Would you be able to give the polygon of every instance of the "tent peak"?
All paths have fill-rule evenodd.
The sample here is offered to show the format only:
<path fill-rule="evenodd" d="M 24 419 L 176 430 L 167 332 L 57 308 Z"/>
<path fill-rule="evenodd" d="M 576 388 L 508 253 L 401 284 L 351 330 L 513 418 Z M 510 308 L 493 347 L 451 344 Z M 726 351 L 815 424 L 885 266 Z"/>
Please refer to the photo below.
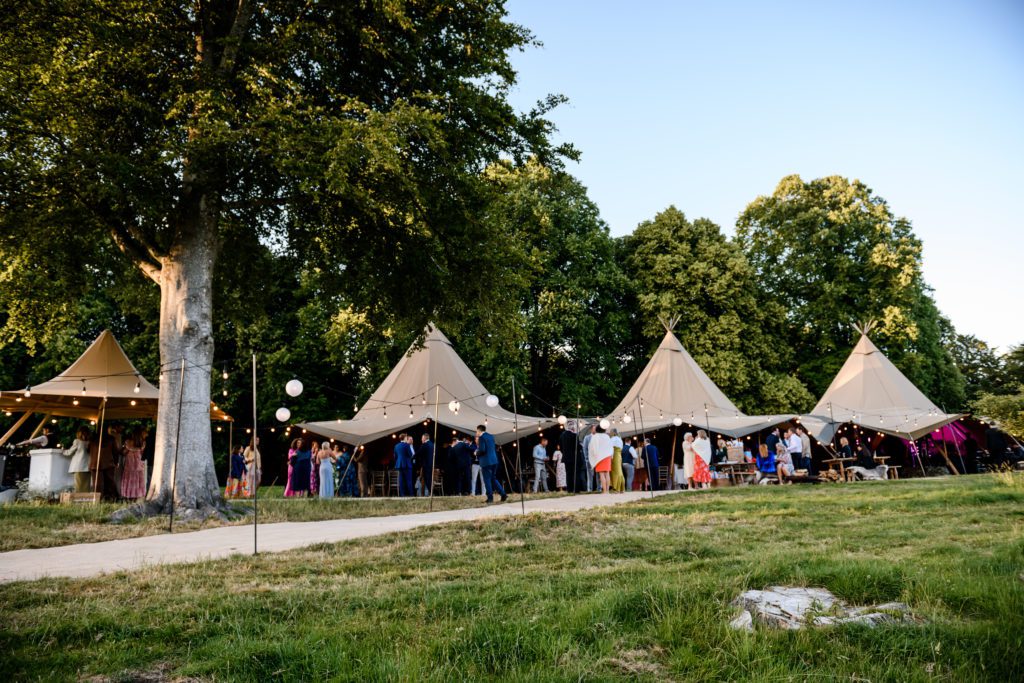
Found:
<path fill-rule="evenodd" d="M 668 333 L 674 333 L 674 330 L 681 318 L 680 314 L 677 314 L 670 317 L 662 316 L 658 316 L 659 321 Z"/>
<path fill-rule="evenodd" d="M 853 328 L 859 333 L 864 336 L 868 336 L 871 331 L 877 326 L 877 320 L 872 318 L 858 323 L 853 323 Z"/>

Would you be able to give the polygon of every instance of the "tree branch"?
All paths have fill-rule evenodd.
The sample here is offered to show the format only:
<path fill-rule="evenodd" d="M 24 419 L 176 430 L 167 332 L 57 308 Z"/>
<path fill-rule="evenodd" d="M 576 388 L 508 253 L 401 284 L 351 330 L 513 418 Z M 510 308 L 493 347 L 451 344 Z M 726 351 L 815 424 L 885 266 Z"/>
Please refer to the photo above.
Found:
<path fill-rule="evenodd" d="M 158 284 L 160 284 L 162 275 L 159 261 L 152 259 L 146 251 L 138 246 L 128 235 L 114 226 L 110 224 L 109 232 L 113 240 L 123 253 L 129 257 L 144 274 Z"/>
<path fill-rule="evenodd" d="M 252 3 L 246 0 L 237 0 L 237 5 L 233 22 L 225 41 L 224 47 L 218 67 L 218 72 L 222 75 L 228 75 L 234 70 L 240 46 L 248 26 L 252 11 Z"/>

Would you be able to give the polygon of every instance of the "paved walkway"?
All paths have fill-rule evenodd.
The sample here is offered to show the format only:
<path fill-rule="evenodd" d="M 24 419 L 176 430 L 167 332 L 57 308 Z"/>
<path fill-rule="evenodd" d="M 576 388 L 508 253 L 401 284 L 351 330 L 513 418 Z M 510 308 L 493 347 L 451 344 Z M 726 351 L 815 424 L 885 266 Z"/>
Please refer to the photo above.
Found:
<path fill-rule="evenodd" d="M 85 578 L 111 572 L 135 569 L 147 565 L 185 563 L 253 553 L 252 527 L 226 526 L 198 531 L 39 549 L 29 549 L 0 553 L 0 583 L 51 577 Z M 408 530 L 420 527 L 460 521 L 472 521 L 521 515 L 520 503 L 511 498 L 508 503 L 484 507 L 414 514 L 311 522 L 293 522 L 260 524 L 258 530 L 258 552 L 280 552 L 319 543 L 330 543 Z M 621 494 L 593 494 L 540 499 L 525 502 L 527 513 L 570 512 L 631 502 L 650 497 L 650 493 L 630 492 Z M 658 496 L 673 492 L 657 491 Z"/>

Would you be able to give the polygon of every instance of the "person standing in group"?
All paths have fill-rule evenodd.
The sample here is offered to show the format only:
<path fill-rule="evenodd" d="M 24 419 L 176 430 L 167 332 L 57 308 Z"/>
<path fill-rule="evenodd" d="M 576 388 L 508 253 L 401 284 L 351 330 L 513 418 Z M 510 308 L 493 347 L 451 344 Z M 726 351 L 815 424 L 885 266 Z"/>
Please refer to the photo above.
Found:
<path fill-rule="evenodd" d="M 586 470 L 585 474 L 581 472 L 585 478 L 585 484 L 579 488 L 584 489 L 588 492 L 593 492 L 595 475 L 593 465 L 590 456 L 590 445 L 597 425 L 592 425 L 587 429 L 587 433 L 584 437 L 582 443 L 582 451 L 584 455 L 584 461 L 586 466 Z"/>
<path fill-rule="evenodd" d="M 635 475 L 635 467 L 634 469 L 635 456 L 631 437 L 626 437 L 623 441 L 623 445 L 621 451 L 621 464 L 624 480 L 624 491 L 632 491 Z"/>
<path fill-rule="evenodd" d="M 311 459 L 310 480 L 308 486 L 309 496 L 315 496 L 319 494 L 319 482 L 320 444 L 312 437 L 310 450 L 311 454 Z"/>
<path fill-rule="evenodd" d="M 660 490 L 661 486 L 659 468 L 660 468 L 659 459 L 659 452 L 656 446 L 651 441 L 649 437 L 644 440 L 643 457 L 647 471 L 651 489 L 654 490 Z"/>
<path fill-rule="evenodd" d="M 803 447 L 802 441 L 794 429 L 791 427 L 787 429 L 785 437 L 785 444 L 786 448 L 794 467 L 800 467 L 801 461 L 801 455 Z"/>
<path fill-rule="evenodd" d="M 246 467 L 247 492 L 247 496 L 254 495 L 261 481 L 262 469 L 261 454 L 259 450 L 259 438 L 254 434 L 249 444 L 245 449 L 243 455 Z"/>
<path fill-rule="evenodd" d="M 557 447 L 552 456 L 551 460 L 555 468 L 555 490 L 561 492 L 565 492 L 567 487 L 566 468 L 562 451 Z"/>
<path fill-rule="evenodd" d="M 120 484 L 121 497 L 130 500 L 136 500 L 145 497 L 145 466 L 142 460 L 142 452 L 145 446 L 141 429 L 135 429 L 123 445 L 122 472 Z"/>
<path fill-rule="evenodd" d="M 290 481 L 291 485 L 291 496 L 305 497 L 310 493 L 312 462 L 312 449 L 309 440 L 300 437 L 294 444 L 298 446 L 295 451 L 294 460 Z"/>
<path fill-rule="evenodd" d="M 246 469 L 242 446 L 238 445 L 233 448 L 229 456 L 229 461 L 228 474 L 224 496 L 229 499 L 239 498 L 243 496 Z"/>
<path fill-rule="evenodd" d="M 567 490 L 574 493 L 577 489 L 577 475 L 579 464 L 579 459 L 578 455 L 580 447 L 578 435 L 576 431 L 577 427 L 575 420 L 568 420 L 559 438 L 559 449 L 562 454 L 567 476 Z"/>
<path fill-rule="evenodd" d="M 353 451 L 353 460 L 356 466 L 357 470 L 358 485 L 360 497 L 368 497 L 371 492 L 371 480 L 369 457 L 366 452 L 364 447 L 361 445 Z"/>
<path fill-rule="evenodd" d="M 394 448 L 394 456 L 395 468 L 398 472 L 398 493 L 399 497 L 409 497 L 414 496 L 413 465 L 414 453 L 408 435 L 404 433 L 399 435 L 398 440 Z"/>
<path fill-rule="evenodd" d="M 75 491 L 77 493 L 86 493 L 90 490 L 89 469 L 89 445 L 91 434 L 89 429 L 81 426 L 76 433 L 76 438 L 70 449 L 64 450 L 63 454 L 70 457 L 69 468 L 69 473 L 73 475 Z"/>
<path fill-rule="evenodd" d="M 699 429 L 697 433 L 697 437 L 692 444 L 694 456 L 694 467 L 693 482 L 699 488 L 709 488 L 711 481 L 711 476 L 709 467 L 712 455 L 712 448 L 711 443 L 707 434 L 703 429 Z"/>
<path fill-rule="evenodd" d="M 808 475 L 812 475 L 812 452 L 811 441 L 806 429 L 802 424 L 797 427 L 797 433 L 801 442 L 801 467 L 807 470 Z"/>
<path fill-rule="evenodd" d="M 474 462 L 475 455 L 472 440 L 468 435 L 463 435 L 454 451 L 457 485 L 457 493 L 462 496 L 475 495 L 476 483 L 478 479 L 482 490 L 483 486 L 481 471 L 478 464 Z"/>
<path fill-rule="evenodd" d="M 501 502 L 507 501 L 507 495 L 497 478 L 496 474 L 498 459 L 494 438 L 486 430 L 486 425 L 478 425 L 476 430 L 477 442 L 476 452 L 482 472 L 486 496 L 486 503 L 492 504 L 494 491 L 499 493 Z"/>
<path fill-rule="evenodd" d="M 348 497 L 360 497 L 361 493 L 358 481 L 358 469 L 355 460 L 356 450 L 349 451 L 348 446 L 335 443 L 334 452 L 336 460 L 336 468 L 339 474 L 339 484 L 336 491 L 336 495 Z"/>
<path fill-rule="evenodd" d="M 598 478 L 601 492 L 607 494 L 610 488 L 610 474 L 614 451 L 610 438 L 603 427 L 598 424 L 588 444 L 588 458 Z"/>
<path fill-rule="evenodd" d="M 287 460 L 288 464 L 287 471 L 287 478 L 284 493 L 284 497 L 294 497 L 298 495 L 298 491 L 292 488 L 294 467 L 297 457 L 298 451 L 300 450 L 302 443 L 301 439 L 297 438 L 293 440 L 287 453 Z"/>
<path fill-rule="evenodd" d="M 331 449 L 331 444 L 325 441 L 317 451 L 312 464 L 318 469 L 318 474 L 317 478 L 319 486 L 317 490 L 318 496 L 322 499 L 329 499 L 334 497 L 335 490 L 334 483 L 334 472 L 335 456 Z"/>
<path fill-rule="evenodd" d="M 420 496 L 429 496 L 433 495 L 434 475 L 437 461 L 435 444 L 428 433 L 424 433 L 421 438 L 421 445 L 417 453 L 417 458 L 420 487 Z"/>
<path fill-rule="evenodd" d="M 772 428 L 769 434 L 766 438 L 764 444 L 767 448 L 768 452 L 774 459 L 774 455 L 776 452 L 776 445 L 781 441 L 779 428 L 777 426 Z"/>
<path fill-rule="evenodd" d="M 550 492 L 548 486 L 546 465 L 548 460 L 547 447 L 548 439 L 542 436 L 540 442 L 534 447 L 533 452 L 534 475 L 535 479 L 533 487 L 533 493 L 538 493 L 542 486 L 545 493 Z"/>
<path fill-rule="evenodd" d="M 610 480 L 610 489 L 616 492 L 625 492 L 625 478 L 623 472 L 623 464 L 622 451 L 624 443 L 616 428 L 610 429 L 610 439 L 613 450 L 613 456 L 611 465 Z"/>
<path fill-rule="evenodd" d="M 644 449 L 641 445 L 640 449 L 634 448 L 632 450 L 634 457 L 634 480 L 633 484 L 634 490 L 639 490 L 641 491 L 650 489 L 650 482 L 646 467 L 646 463 L 644 455 Z"/>
<path fill-rule="evenodd" d="M 683 465 L 680 478 L 678 469 L 676 475 L 676 481 L 681 487 L 685 485 L 687 489 L 694 489 L 694 484 L 693 479 L 695 467 L 695 457 L 693 449 L 693 444 L 694 438 L 692 433 L 686 432 L 684 435 L 682 444 L 683 458 Z"/>

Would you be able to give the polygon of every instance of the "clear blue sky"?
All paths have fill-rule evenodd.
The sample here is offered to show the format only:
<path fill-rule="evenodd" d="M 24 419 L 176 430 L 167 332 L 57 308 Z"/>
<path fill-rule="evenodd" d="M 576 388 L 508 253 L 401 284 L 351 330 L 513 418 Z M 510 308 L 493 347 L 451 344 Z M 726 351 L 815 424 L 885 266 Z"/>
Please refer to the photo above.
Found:
<path fill-rule="evenodd" d="M 692 218 L 706 215 L 732 234 L 736 217 L 750 200 L 772 191 L 780 178 L 794 172 L 807 179 L 836 174 L 862 180 L 888 201 L 896 214 L 909 218 L 925 244 L 924 271 L 939 305 L 959 329 L 1003 348 L 1024 340 L 1024 0 L 941 2 L 700 2 L 580 0 L 508 0 L 511 19 L 530 28 L 544 46 L 513 56 L 520 80 L 512 101 L 523 110 L 548 93 L 563 93 L 571 99 L 553 115 L 562 139 L 576 143 L 584 158 L 570 169 L 588 188 L 615 236 L 625 234 L 672 203 Z"/>

